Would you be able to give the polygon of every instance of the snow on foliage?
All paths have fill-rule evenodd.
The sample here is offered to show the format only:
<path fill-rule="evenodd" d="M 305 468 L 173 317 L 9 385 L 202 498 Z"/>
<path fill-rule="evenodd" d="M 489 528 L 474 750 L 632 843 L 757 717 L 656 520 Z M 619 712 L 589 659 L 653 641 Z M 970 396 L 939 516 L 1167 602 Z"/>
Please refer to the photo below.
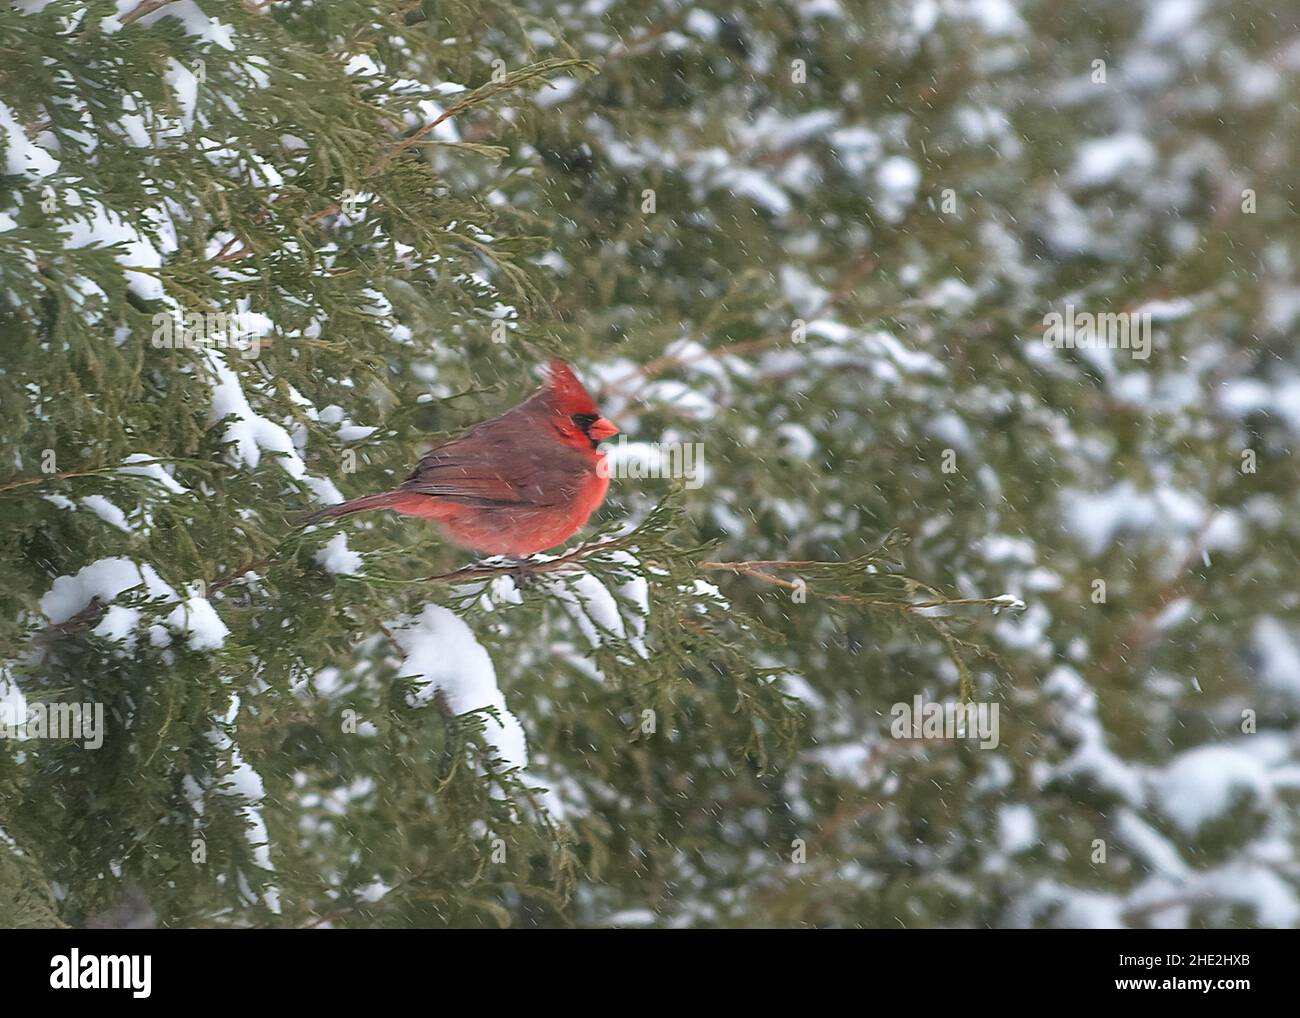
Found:
<path fill-rule="evenodd" d="M 332 538 L 325 547 L 315 553 L 315 561 L 332 574 L 353 575 L 360 571 L 363 561 L 359 554 L 349 549 L 346 533 L 339 533 Z"/>
<path fill-rule="evenodd" d="M 73 575 L 57 577 L 41 601 L 41 610 L 53 626 L 65 623 L 82 613 L 94 602 L 111 602 L 124 593 L 139 588 L 143 596 L 169 602 L 179 601 L 176 591 L 162 579 L 151 565 L 122 558 L 108 558 L 91 563 Z M 189 648 L 196 651 L 221 649 L 229 630 L 205 595 L 191 591 L 166 618 L 166 624 L 186 637 Z M 142 615 L 137 609 L 110 604 L 107 614 L 95 626 L 96 634 L 114 641 L 128 640 Z"/>
<path fill-rule="evenodd" d="M 528 761 L 526 741 L 522 726 L 506 705 L 491 659 L 467 624 L 447 608 L 430 604 L 410 624 L 392 623 L 395 638 L 405 653 L 398 672 L 419 681 L 411 696 L 411 705 L 416 706 L 427 704 L 440 692 L 445 698 L 449 709 L 456 715 L 491 707 L 497 715 L 487 717 L 485 735 L 507 767 L 526 769 Z"/>

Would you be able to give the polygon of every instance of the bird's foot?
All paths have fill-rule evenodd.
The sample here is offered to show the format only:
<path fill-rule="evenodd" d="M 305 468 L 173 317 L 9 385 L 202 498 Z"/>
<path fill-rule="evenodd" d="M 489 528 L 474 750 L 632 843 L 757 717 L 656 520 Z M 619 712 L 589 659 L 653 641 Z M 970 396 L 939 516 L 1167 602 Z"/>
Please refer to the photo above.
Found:
<path fill-rule="evenodd" d="M 524 589 L 528 585 L 536 581 L 534 567 L 539 560 L 533 556 L 519 557 L 500 555 L 495 555 L 462 567 L 449 575 L 453 578 L 460 574 L 479 578 L 486 574 L 508 576 L 518 589 Z"/>
<path fill-rule="evenodd" d="M 507 559 L 506 563 L 510 568 L 509 574 L 515 585 L 521 592 L 529 586 L 536 582 L 536 577 L 530 568 L 534 561 L 532 556 Z"/>

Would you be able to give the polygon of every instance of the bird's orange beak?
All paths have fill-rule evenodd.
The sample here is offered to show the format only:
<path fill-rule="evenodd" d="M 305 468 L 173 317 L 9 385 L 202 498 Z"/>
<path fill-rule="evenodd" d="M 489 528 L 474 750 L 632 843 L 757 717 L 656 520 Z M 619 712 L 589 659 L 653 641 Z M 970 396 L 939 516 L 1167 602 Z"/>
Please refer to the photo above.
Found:
<path fill-rule="evenodd" d="M 590 435 L 594 440 L 599 441 L 609 438 L 619 433 L 619 428 L 603 416 L 594 421 L 588 430 Z"/>

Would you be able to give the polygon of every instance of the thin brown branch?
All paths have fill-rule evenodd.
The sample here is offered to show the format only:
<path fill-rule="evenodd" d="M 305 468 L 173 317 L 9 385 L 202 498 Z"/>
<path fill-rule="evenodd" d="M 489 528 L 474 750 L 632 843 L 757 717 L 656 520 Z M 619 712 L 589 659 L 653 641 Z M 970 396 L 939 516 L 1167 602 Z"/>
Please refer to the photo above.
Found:
<path fill-rule="evenodd" d="M 506 575 L 516 576 L 526 574 L 560 571 L 589 556 L 598 552 L 623 549 L 629 546 L 631 535 L 592 544 L 581 545 L 569 552 L 553 559 L 533 560 L 495 565 L 473 565 L 456 570 L 423 578 L 420 582 L 432 583 L 443 582 L 454 582 Z"/>
<path fill-rule="evenodd" d="M 38 485 L 62 479 L 113 474 L 134 467 L 167 463 L 184 462 L 176 459 L 152 459 L 128 462 L 117 466 L 106 466 L 88 469 L 64 471 L 32 477 L 25 477 L 12 480 L 0 485 L 0 493 L 20 488 Z"/>
<path fill-rule="evenodd" d="M 74 477 L 91 476 L 101 471 L 97 470 L 65 471 L 36 477 L 15 479 L 0 485 L 0 492 L 41 484 L 56 480 Z"/>
<path fill-rule="evenodd" d="M 177 1 L 175 0 L 142 0 L 137 6 L 119 19 L 122 25 L 131 24 Z"/>
<path fill-rule="evenodd" d="M 789 580 L 773 575 L 770 568 L 796 572 L 801 570 L 837 564 L 832 562 L 812 560 L 755 560 L 730 562 L 708 561 L 699 563 L 701 570 L 722 571 L 744 576 L 786 589 L 799 590 L 810 595 L 814 593 L 812 586 L 801 580 Z M 819 592 L 817 597 L 858 606 L 887 608 L 904 613 L 929 609 L 968 606 L 1000 607 L 1009 604 L 1004 597 L 939 599 L 927 601 L 907 601 L 885 600 L 857 595 Z"/>
<path fill-rule="evenodd" d="M 637 389 L 652 378 L 675 368 L 706 359 L 712 359 L 727 355 L 746 355 L 768 349 L 789 340 L 789 330 L 785 329 L 756 339 L 725 344 L 689 353 L 665 355 L 651 360 L 641 367 L 614 381 L 607 391 L 617 395 L 628 395 L 634 383 Z M 861 279 L 875 269 L 878 263 L 874 255 L 862 255 L 841 278 L 836 287 L 809 317 L 821 317 L 844 300 L 850 294 Z"/>
<path fill-rule="evenodd" d="M 580 546 L 561 556 L 545 560 L 472 566 L 426 577 L 417 582 L 431 583 L 456 582 L 506 575 L 515 577 L 537 573 L 562 572 L 572 569 L 588 556 L 606 551 L 626 549 L 633 534 L 605 541 Z M 785 579 L 772 573 L 774 569 L 797 572 L 801 570 L 838 565 L 834 562 L 817 560 L 749 560 L 745 561 L 703 561 L 697 565 L 703 571 L 724 572 L 745 576 L 763 583 L 813 595 L 813 588 L 806 581 Z M 817 592 L 817 597 L 860 607 L 884 608 L 902 613 L 961 606 L 1006 607 L 1008 603 L 1005 597 L 936 599 L 925 601 L 903 601 L 875 598 L 859 595 Z"/>

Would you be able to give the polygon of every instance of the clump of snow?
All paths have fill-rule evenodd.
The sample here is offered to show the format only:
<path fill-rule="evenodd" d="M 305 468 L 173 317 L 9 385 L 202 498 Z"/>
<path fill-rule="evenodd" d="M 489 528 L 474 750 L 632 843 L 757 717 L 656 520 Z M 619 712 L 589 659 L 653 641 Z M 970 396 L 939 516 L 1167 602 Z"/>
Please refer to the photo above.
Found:
<path fill-rule="evenodd" d="M 323 424 L 337 425 L 337 436 L 340 441 L 347 442 L 359 441 L 369 437 L 377 431 L 378 427 L 357 425 L 352 423 L 341 408 L 336 405 L 329 405 L 318 412 L 317 419 Z M 309 416 L 315 412 L 313 407 L 309 412 Z"/>
<path fill-rule="evenodd" d="M 1259 662 L 1259 674 L 1267 685 L 1287 694 L 1300 703 L 1300 646 L 1285 626 L 1276 617 L 1268 616 L 1257 620 L 1252 633 L 1252 647 Z"/>
<path fill-rule="evenodd" d="M 834 132 L 830 139 L 836 158 L 849 174 L 860 177 L 865 176 L 868 171 L 879 162 L 883 154 L 883 144 L 878 134 L 868 128 L 856 126 L 841 129 Z"/>
<path fill-rule="evenodd" d="M 166 5 L 141 17 L 136 23 L 142 28 L 146 28 L 165 18 L 173 18 L 180 22 L 187 33 L 203 41 L 212 43 L 228 51 L 235 50 L 233 29 L 216 17 L 210 16 L 193 0 L 180 0 Z M 100 23 L 100 31 L 109 34 L 120 31 L 125 27 L 120 19 L 140 6 L 139 0 L 118 0 L 115 14 L 104 18 Z"/>
<path fill-rule="evenodd" d="M 438 691 L 442 692 L 451 710 L 458 715 L 488 707 L 496 709 L 499 720 L 487 717 L 485 737 L 508 767 L 524 769 L 528 761 L 525 735 L 519 720 L 507 709 L 505 698 L 498 686 L 492 661 L 467 624 L 447 608 L 428 604 L 413 625 L 393 627 L 394 637 L 406 655 L 399 670 L 402 675 L 419 677 L 424 683 L 411 697 L 412 706 L 428 703 Z"/>
<path fill-rule="evenodd" d="M 783 423 L 777 427 L 776 434 L 785 449 L 794 457 L 799 460 L 810 461 L 816 456 L 818 448 L 818 442 L 809 429 L 802 424 L 790 423 Z"/>
<path fill-rule="evenodd" d="M 1183 880 L 1190 876 L 1190 871 L 1172 841 L 1157 831 L 1144 821 L 1132 810 L 1122 809 L 1115 814 L 1116 831 L 1126 844 L 1155 871 L 1170 879 Z"/>
<path fill-rule="evenodd" d="M 1027 28 L 1012 0 L 968 0 L 957 7 L 958 16 L 971 20 L 990 36 L 1009 36 L 1021 34 Z"/>
<path fill-rule="evenodd" d="M 160 463 L 150 462 L 153 457 L 140 453 L 134 453 L 127 456 L 123 462 L 130 465 L 121 467 L 119 472 L 125 474 L 144 476 L 156 481 L 169 492 L 175 494 L 183 494 L 189 491 L 165 471 Z"/>
<path fill-rule="evenodd" d="M 942 363 L 930 354 L 907 347 L 891 334 L 882 330 L 877 330 L 866 334 L 863 338 L 870 352 L 882 354 L 893 364 L 883 366 L 891 369 L 894 364 L 906 374 L 917 374 L 938 377 L 946 377 L 947 372 Z"/>
<path fill-rule="evenodd" d="M 117 260 L 127 272 L 128 287 L 138 296 L 148 300 L 166 300 L 167 296 L 160 278 L 154 273 L 162 267 L 162 254 L 153 241 L 100 202 L 92 199 L 83 206 L 79 218 L 60 223 L 60 231 L 64 236 L 67 249 L 113 246 L 119 247 Z"/>
<path fill-rule="evenodd" d="M 918 188 L 921 182 L 921 171 L 913 161 L 903 156 L 891 156 L 878 165 L 875 176 L 877 203 L 884 218 L 889 222 L 896 222 L 902 219 L 907 210 L 915 201 Z"/>
<path fill-rule="evenodd" d="M 345 72 L 354 75 L 379 77 L 382 72 L 371 56 L 364 54 L 350 56 L 345 66 Z"/>
<path fill-rule="evenodd" d="M 1254 864 L 1245 860 L 1232 863 L 1202 876 L 1194 883 L 1194 890 L 1229 901 L 1239 902 L 1252 908 L 1262 926 L 1277 928 L 1294 928 L 1300 919 L 1300 906 L 1293 885 L 1268 866 Z"/>
<path fill-rule="evenodd" d="M 18 684 L 6 667 L 0 666 L 0 725 L 9 724 L 17 724 L 27 717 L 28 708 L 27 701 Z"/>
<path fill-rule="evenodd" d="M 1056 768 L 1056 774 L 1066 779 L 1085 775 L 1098 787 L 1109 791 L 1127 803 L 1139 805 L 1146 799 L 1141 777 L 1132 766 L 1109 749 L 1104 726 L 1098 716 L 1098 702 L 1096 693 L 1072 667 L 1062 665 L 1057 667 L 1044 681 L 1044 691 L 1063 706 L 1062 728 L 1074 738 L 1077 744 L 1071 756 Z"/>
<path fill-rule="evenodd" d="M 238 745 L 228 732 L 236 723 L 240 708 L 240 698 L 233 695 L 231 705 L 224 720 L 225 727 L 217 726 L 209 734 L 209 741 L 221 752 L 230 754 L 230 774 L 220 791 L 240 797 L 243 801 L 240 811 L 246 825 L 246 836 L 258 866 L 265 871 L 275 872 L 270 853 L 270 837 L 263 813 L 265 794 L 264 783 L 257 771 L 245 761 Z M 266 888 L 263 899 L 270 910 L 278 914 L 280 910 L 279 890 L 272 884 Z M 188 789 L 197 812 L 202 813 L 202 799 L 197 786 Z M 248 900 L 254 897 L 241 873 L 241 890 Z"/>
<path fill-rule="evenodd" d="M 1161 485 L 1149 491 L 1140 490 L 1131 480 L 1124 480 L 1105 491 L 1092 493 L 1071 489 L 1063 491 L 1061 499 L 1066 526 L 1076 535 L 1090 555 L 1097 556 L 1123 535 L 1188 536 L 1204 529 L 1202 541 L 1206 548 L 1221 547 L 1230 548 L 1238 539 L 1231 518 L 1217 519 L 1199 496 L 1168 485 Z"/>
<path fill-rule="evenodd" d="M 729 177 L 731 191 L 738 196 L 745 198 L 777 217 L 786 215 L 792 208 L 791 201 L 782 189 L 773 182 L 767 174 L 751 169 L 735 169 Z"/>
<path fill-rule="evenodd" d="M 1002 807 L 998 812 L 998 839 L 1000 848 L 1011 856 L 1035 847 L 1039 840 L 1037 822 L 1032 809 L 1027 804 L 1017 803 Z"/>
<path fill-rule="evenodd" d="M 173 58 L 169 57 L 164 79 L 175 91 L 178 106 L 181 112 L 180 126 L 182 132 L 187 131 L 193 127 L 198 95 L 198 79 L 190 70 Z"/>
<path fill-rule="evenodd" d="M 1059 910 L 1056 914 L 1056 922 L 1061 928 L 1078 929 L 1122 929 L 1127 925 L 1124 920 L 1124 903 L 1122 899 L 1112 894 L 1084 891 L 1077 888 L 1069 888 L 1057 885 Z"/>
<path fill-rule="evenodd" d="M 1147 44 L 1171 43 L 1194 29 L 1204 13 L 1204 4 L 1199 0 L 1158 0 L 1145 9 L 1145 21 L 1141 30 L 1141 39 Z"/>
<path fill-rule="evenodd" d="M 187 644 L 191 650 L 200 651 L 221 649 L 230 630 L 222 621 L 209 601 L 195 589 L 189 591 L 190 596 L 167 617 L 167 624 L 177 631 L 188 634 Z"/>
<path fill-rule="evenodd" d="M 58 577 L 41 600 L 41 610 L 54 626 L 74 617 L 96 600 L 107 603 L 129 590 L 143 585 L 147 596 L 174 603 L 179 600 L 176 591 L 162 579 L 151 565 L 117 557 L 101 559 L 83 568 L 75 575 Z M 166 626 L 188 636 L 188 647 L 197 651 L 221 649 L 229 630 L 196 584 L 165 620 Z M 116 642 L 127 641 L 141 618 L 137 609 L 111 605 L 94 630 L 95 634 Z M 154 625 L 150 630 L 151 644 L 164 647 L 171 641 L 166 627 Z"/>
<path fill-rule="evenodd" d="M 131 533 L 131 528 L 122 510 L 102 495 L 91 495 L 80 499 L 80 503 L 95 513 L 101 520 L 126 533 Z"/>
<path fill-rule="evenodd" d="M 332 574 L 353 575 L 359 572 L 363 562 L 361 554 L 349 549 L 346 534 L 341 532 L 333 537 L 325 547 L 315 553 L 315 561 Z"/>
<path fill-rule="evenodd" d="M 1231 746 L 1212 745 L 1193 749 L 1176 757 L 1164 771 L 1153 776 L 1154 793 L 1163 813 L 1187 834 L 1194 835 L 1207 823 L 1222 816 L 1244 795 L 1260 802 L 1270 794 L 1270 786 L 1263 762 Z"/>
<path fill-rule="evenodd" d="M 42 148 L 28 140 L 27 134 L 7 106 L 0 102 L 0 131 L 5 135 L 5 175 L 24 175 L 31 180 L 38 180 L 56 172 L 61 164 Z"/>
<path fill-rule="evenodd" d="M 463 589 L 469 597 L 477 597 L 477 604 L 486 612 L 494 611 L 499 605 L 523 604 L 523 596 L 516 583 L 514 577 L 507 575 L 497 575 L 485 584 L 476 584 L 457 589 L 457 594 Z"/>
<path fill-rule="evenodd" d="M 134 632 L 140 620 L 141 612 L 137 609 L 112 604 L 106 611 L 102 619 L 93 631 L 94 635 L 112 642 L 124 644 L 124 648 L 128 653 L 134 651 L 135 641 Z"/>
<path fill-rule="evenodd" d="M 837 124 L 841 113 L 827 108 L 791 117 L 770 108 L 759 112 L 752 123 L 742 123 L 737 129 L 737 137 L 747 149 L 775 152 L 783 152 L 824 135 Z"/>
<path fill-rule="evenodd" d="M 323 504 L 338 504 L 344 499 L 331 481 L 310 476 L 286 428 L 258 414 L 251 408 L 238 376 L 229 366 L 223 354 L 216 349 L 206 349 L 208 362 L 217 379 L 212 392 L 211 422 L 215 424 L 229 417 L 235 418 L 227 424 L 224 438 L 234 446 L 228 455 L 233 466 L 257 468 L 263 450 L 278 453 L 278 462 L 290 476 L 307 484 Z"/>
<path fill-rule="evenodd" d="M 705 580 L 697 578 L 691 582 L 690 589 L 693 594 L 714 601 L 725 610 L 731 607 L 729 600 L 725 597 L 717 586 Z M 706 610 L 701 606 L 696 606 L 698 611 Z"/>
<path fill-rule="evenodd" d="M 534 100 L 539 107 L 550 108 L 557 106 L 566 101 L 576 94 L 580 85 L 579 80 L 571 76 L 562 76 L 548 82 L 549 88 L 544 89 L 536 96 Z"/>
<path fill-rule="evenodd" d="M 86 608 L 96 598 L 105 602 L 111 601 L 126 590 L 143 585 L 149 597 L 162 597 L 174 601 L 176 594 L 172 587 L 165 583 L 151 565 L 137 563 L 125 558 L 118 557 L 101 559 L 83 568 L 75 575 L 58 577 L 41 600 L 41 610 L 54 625 L 60 624 L 70 619 Z"/>
<path fill-rule="evenodd" d="M 584 572 L 576 576 L 571 575 L 552 579 L 547 587 L 559 600 L 593 648 L 601 645 L 605 634 L 621 639 L 626 635 L 621 615 L 615 598 L 601 581 L 589 573 Z"/>
<path fill-rule="evenodd" d="M 627 638 L 637 654 L 643 658 L 649 658 L 649 651 L 644 642 L 646 623 L 650 615 L 649 583 L 644 575 L 638 570 L 615 589 L 617 595 L 632 604 L 632 611 L 628 613 L 629 619 Z M 616 551 L 610 556 L 617 561 L 630 566 L 639 567 L 639 561 L 632 554 L 622 551 Z"/>
<path fill-rule="evenodd" d="M 1150 142 L 1140 134 L 1127 133 L 1086 140 L 1079 145 L 1076 164 L 1070 178 L 1073 184 L 1080 187 L 1094 187 L 1112 185 L 1123 182 L 1132 183 L 1144 178 L 1156 162 L 1156 151 Z"/>
<path fill-rule="evenodd" d="M 1050 657 L 1052 644 L 1049 635 L 1052 618 L 1051 612 L 1042 601 L 1036 601 L 1026 608 L 1025 602 L 1013 595 L 1001 595 L 992 609 L 993 614 L 998 615 L 1004 606 L 1013 613 L 1012 617 L 1003 619 L 994 630 L 995 636 L 999 643 L 1008 648 L 1022 651 L 1044 659 Z"/>

